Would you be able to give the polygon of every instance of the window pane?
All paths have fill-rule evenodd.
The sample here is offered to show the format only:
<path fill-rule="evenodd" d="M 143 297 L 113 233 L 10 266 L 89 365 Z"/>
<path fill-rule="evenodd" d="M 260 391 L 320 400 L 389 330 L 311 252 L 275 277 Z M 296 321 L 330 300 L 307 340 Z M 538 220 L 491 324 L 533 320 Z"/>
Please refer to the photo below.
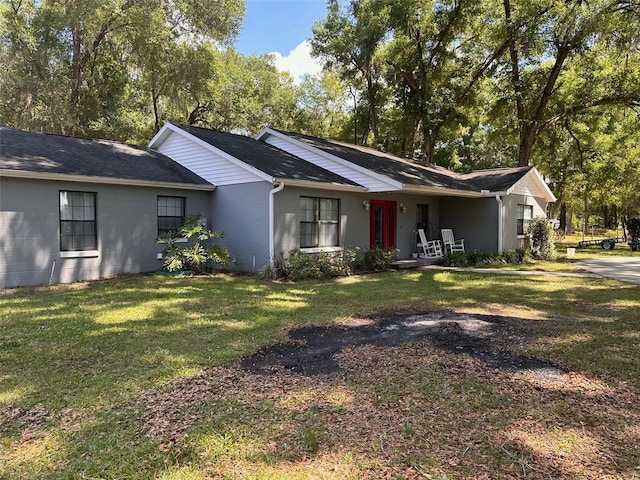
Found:
<path fill-rule="evenodd" d="M 96 220 L 96 194 L 91 192 L 79 192 L 61 191 L 59 195 L 60 207 L 60 248 L 62 251 L 95 249 L 97 246 L 95 218 Z"/>
<path fill-rule="evenodd" d="M 185 210 L 185 198 L 182 197 L 157 196 L 157 207 L 158 217 L 157 221 L 158 225 L 158 234 L 176 230 L 180 228 L 184 224 Z"/>
<path fill-rule="evenodd" d="M 320 199 L 320 219 L 321 221 L 325 220 L 336 221 L 338 220 L 338 200 L 334 199 Z"/>
<path fill-rule="evenodd" d="M 318 246 L 318 223 L 300 223 L 300 245 L 302 248 L 307 247 L 314 247 Z"/>
<path fill-rule="evenodd" d="M 338 246 L 338 223 L 321 223 L 320 226 L 320 237 L 319 246 Z"/>
<path fill-rule="evenodd" d="M 524 212 L 523 218 L 526 220 L 532 220 L 533 208 L 532 206 L 525 206 L 524 210 L 523 214 Z"/>
<path fill-rule="evenodd" d="M 304 222 L 312 222 L 317 221 L 317 203 L 318 205 L 317 199 L 309 197 L 300 197 L 300 220 Z"/>
<path fill-rule="evenodd" d="M 339 242 L 338 234 L 339 230 L 339 207 L 340 203 L 338 199 L 319 198 L 311 197 L 300 197 L 300 248 L 331 246 L 338 246 Z"/>

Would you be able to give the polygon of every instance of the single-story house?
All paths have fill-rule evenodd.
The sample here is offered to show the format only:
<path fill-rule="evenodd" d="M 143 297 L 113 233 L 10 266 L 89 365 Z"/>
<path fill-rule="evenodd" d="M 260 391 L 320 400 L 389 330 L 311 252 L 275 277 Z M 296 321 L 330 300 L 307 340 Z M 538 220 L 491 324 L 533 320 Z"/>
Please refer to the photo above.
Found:
<path fill-rule="evenodd" d="M 535 167 L 492 169 L 463 174 L 360 146 L 272 129 L 262 130 L 255 139 L 192 126 L 166 124 L 149 143 L 149 147 L 163 153 L 216 186 L 210 216 L 214 227 L 225 232 L 224 244 L 246 269 L 261 268 L 276 256 L 297 248 L 309 253 L 334 251 L 353 247 L 397 249 L 400 258 L 409 258 L 416 249 L 418 228 L 424 229 L 430 240 L 439 238 L 441 228 L 453 228 L 456 238 L 465 238 L 465 249 L 496 252 L 523 246 L 528 219 L 545 214 L 547 205 L 556 199 Z"/>
<path fill-rule="evenodd" d="M 156 244 L 157 234 L 176 227 L 188 214 L 201 213 L 211 229 L 224 231 L 223 244 L 246 271 L 256 271 L 295 247 L 307 252 L 333 252 L 354 247 L 396 249 L 400 258 L 409 258 L 416 249 L 418 228 L 423 229 L 431 240 L 439 237 L 441 228 L 453 228 L 456 237 L 465 239 L 466 250 L 499 251 L 522 246 L 529 218 L 545 214 L 547 204 L 556 199 L 534 167 L 487 170 L 463 174 L 359 146 L 271 129 L 262 130 L 255 138 L 171 123 L 165 125 L 145 148 L 113 142 L 40 134 L 0 126 L 0 288 L 99 278 L 119 273 L 159 270 L 162 245 Z"/>

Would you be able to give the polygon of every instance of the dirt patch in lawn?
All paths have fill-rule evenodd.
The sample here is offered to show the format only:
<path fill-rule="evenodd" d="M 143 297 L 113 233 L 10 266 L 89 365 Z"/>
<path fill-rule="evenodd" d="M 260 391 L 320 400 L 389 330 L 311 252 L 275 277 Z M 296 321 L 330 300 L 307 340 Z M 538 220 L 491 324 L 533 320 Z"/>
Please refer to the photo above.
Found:
<path fill-rule="evenodd" d="M 518 354 L 512 349 L 530 337 L 531 326 L 526 321 L 507 317 L 440 311 L 436 312 L 384 312 L 352 319 L 341 326 L 307 326 L 289 330 L 290 341 L 263 348 L 240 361 L 242 368 L 252 373 L 269 374 L 280 372 L 284 369 L 296 374 L 309 376 L 334 373 L 339 369 L 335 356 L 346 348 L 367 345 L 382 347 L 395 347 L 409 342 L 426 341 L 438 349 L 458 354 L 466 354 L 481 361 L 489 368 L 511 371 L 538 371 L 542 374 L 560 373 L 560 369 L 552 363 Z"/>
<path fill-rule="evenodd" d="M 393 311 L 358 317 L 334 327 L 309 326 L 290 330 L 290 341 L 262 349 L 233 367 L 216 367 L 141 394 L 132 407 L 142 435 L 157 442 L 160 453 L 178 458 L 196 454 L 211 478 L 227 478 L 231 472 L 251 478 L 442 478 L 613 479 L 637 477 L 640 455 L 634 447 L 640 440 L 640 413 L 637 408 L 638 388 L 620 381 L 607 383 L 521 354 L 536 335 L 536 323 L 506 317 L 447 312 L 419 312 Z"/>

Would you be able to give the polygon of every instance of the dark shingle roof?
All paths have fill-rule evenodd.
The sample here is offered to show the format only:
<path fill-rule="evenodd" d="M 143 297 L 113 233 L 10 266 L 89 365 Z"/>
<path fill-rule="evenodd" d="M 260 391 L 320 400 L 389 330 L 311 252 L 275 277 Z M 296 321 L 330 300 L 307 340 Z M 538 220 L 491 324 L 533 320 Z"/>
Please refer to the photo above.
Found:
<path fill-rule="evenodd" d="M 250 137 L 203 128 L 184 125 L 175 125 L 192 135 L 255 168 L 277 179 L 318 182 L 352 186 L 359 186 L 357 183 L 333 173 L 275 147 Z"/>
<path fill-rule="evenodd" d="M 330 154 L 393 179 L 407 186 L 439 188 L 476 192 L 487 190 L 495 192 L 507 190 L 527 173 L 533 167 L 524 167 L 476 171 L 469 174 L 460 174 L 441 167 L 429 165 L 410 159 L 382 152 L 371 148 L 294 133 L 281 131 L 285 135 Z"/>
<path fill-rule="evenodd" d="M 20 171 L 44 174 L 107 178 L 133 181 L 152 182 L 209 186 L 208 182 L 163 154 L 146 148 L 105 140 L 96 140 L 30 132 L 7 127 L 0 126 L 0 170 Z"/>
<path fill-rule="evenodd" d="M 526 167 L 500 168 L 475 171 L 461 176 L 466 180 L 474 185 L 479 190 L 487 190 L 495 192 L 505 191 L 509 189 L 529 172 L 534 167 L 528 166 Z"/>

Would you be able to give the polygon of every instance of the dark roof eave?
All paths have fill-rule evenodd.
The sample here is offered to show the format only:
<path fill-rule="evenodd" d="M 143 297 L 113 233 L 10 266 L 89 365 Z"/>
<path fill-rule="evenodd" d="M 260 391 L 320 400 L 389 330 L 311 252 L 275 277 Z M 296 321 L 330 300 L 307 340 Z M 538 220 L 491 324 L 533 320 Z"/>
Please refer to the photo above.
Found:
<path fill-rule="evenodd" d="M 203 184 L 171 182 L 132 179 L 109 177 L 79 175 L 56 173 L 46 173 L 20 170 L 0 169 L 0 177 L 9 177 L 42 180 L 67 181 L 71 182 L 92 183 L 148 187 L 171 188 L 190 190 L 213 191 L 216 187 L 209 183 Z"/>
<path fill-rule="evenodd" d="M 453 189 L 445 187 L 431 187 L 412 185 L 403 185 L 402 191 L 413 193 L 432 194 L 442 196 L 450 196 L 474 198 L 479 198 L 488 196 L 492 197 L 496 195 L 504 195 L 506 192 L 487 192 L 468 190 Z"/>

